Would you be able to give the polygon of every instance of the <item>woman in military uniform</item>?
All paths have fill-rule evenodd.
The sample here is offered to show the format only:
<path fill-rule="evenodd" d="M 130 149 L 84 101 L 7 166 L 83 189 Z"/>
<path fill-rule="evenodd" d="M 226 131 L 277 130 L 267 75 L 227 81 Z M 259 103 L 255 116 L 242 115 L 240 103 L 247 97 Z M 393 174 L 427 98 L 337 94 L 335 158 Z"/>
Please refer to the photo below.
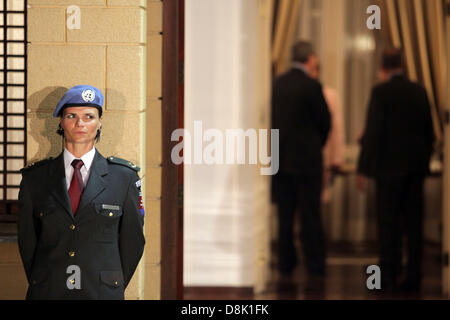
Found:
<path fill-rule="evenodd" d="M 144 215 L 141 194 L 141 182 L 137 173 L 140 169 L 130 162 L 116 157 L 104 158 L 93 145 L 100 138 L 102 109 L 104 100 L 101 91 L 92 86 L 80 85 L 69 89 L 61 99 L 55 109 L 53 116 L 60 118 L 59 134 L 63 135 L 65 148 L 58 157 L 41 161 L 22 169 L 22 178 L 19 195 L 19 210 L 18 239 L 21 257 L 29 284 L 26 299 L 124 299 L 124 292 L 142 255 L 145 241 L 143 233 Z"/>

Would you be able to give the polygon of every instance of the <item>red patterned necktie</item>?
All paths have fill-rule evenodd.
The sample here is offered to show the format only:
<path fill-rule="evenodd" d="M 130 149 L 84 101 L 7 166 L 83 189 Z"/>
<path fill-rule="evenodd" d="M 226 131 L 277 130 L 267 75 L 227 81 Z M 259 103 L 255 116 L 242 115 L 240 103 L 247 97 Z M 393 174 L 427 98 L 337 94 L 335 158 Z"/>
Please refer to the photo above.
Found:
<path fill-rule="evenodd" d="M 72 212 L 75 217 L 76 213 L 84 187 L 81 174 L 80 169 L 84 164 L 82 160 L 78 159 L 74 159 L 71 164 L 74 168 L 74 171 L 69 189 L 68 191 L 71 204 L 72 208 Z"/>

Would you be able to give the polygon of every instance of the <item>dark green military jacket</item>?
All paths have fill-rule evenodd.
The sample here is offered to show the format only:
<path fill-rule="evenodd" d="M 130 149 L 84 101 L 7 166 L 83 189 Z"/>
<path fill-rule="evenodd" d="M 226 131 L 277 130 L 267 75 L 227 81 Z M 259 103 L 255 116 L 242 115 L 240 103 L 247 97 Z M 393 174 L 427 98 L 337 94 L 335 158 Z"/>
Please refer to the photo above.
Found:
<path fill-rule="evenodd" d="M 45 160 L 22 170 L 22 178 L 19 195 L 19 210 L 18 240 L 21 257 L 29 284 L 26 299 L 124 299 L 124 291 L 132 276 L 143 253 L 145 240 L 143 233 L 144 218 L 141 198 L 140 179 L 137 173 L 139 168 L 126 160 L 110 157 L 106 159 L 96 150 L 88 181 L 81 198 L 77 213 L 73 216 L 66 184 L 63 154 L 54 159 Z M 74 277 L 74 266 L 79 268 L 79 279 Z"/>

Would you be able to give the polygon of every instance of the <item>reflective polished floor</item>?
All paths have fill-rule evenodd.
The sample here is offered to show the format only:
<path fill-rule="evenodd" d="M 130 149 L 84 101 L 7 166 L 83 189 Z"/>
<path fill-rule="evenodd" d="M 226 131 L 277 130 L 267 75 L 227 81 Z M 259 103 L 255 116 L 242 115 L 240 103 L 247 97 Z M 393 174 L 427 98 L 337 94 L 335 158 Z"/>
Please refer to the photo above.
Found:
<path fill-rule="evenodd" d="M 369 290 L 365 284 L 369 276 L 366 272 L 367 266 L 378 263 L 373 248 L 351 248 L 343 244 L 330 247 L 327 262 L 327 274 L 323 279 L 317 278 L 312 279 L 308 277 L 302 265 L 298 266 L 291 279 L 281 279 L 275 267 L 276 261 L 272 262 L 271 280 L 265 292 L 258 294 L 253 294 L 251 289 L 234 288 L 197 288 L 191 287 L 185 288 L 184 299 L 244 299 L 248 300 L 255 299 L 270 300 L 274 299 L 287 300 L 293 299 L 304 300 L 380 300 L 414 299 L 437 300 L 448 299 L 441 292 L 441 285 L 440 248 L 435 245 L 429 244 L 425 246 L 422 290 L 418 293 L 406 293 L 402 292 L 384 293 L 378 290 Z"/>

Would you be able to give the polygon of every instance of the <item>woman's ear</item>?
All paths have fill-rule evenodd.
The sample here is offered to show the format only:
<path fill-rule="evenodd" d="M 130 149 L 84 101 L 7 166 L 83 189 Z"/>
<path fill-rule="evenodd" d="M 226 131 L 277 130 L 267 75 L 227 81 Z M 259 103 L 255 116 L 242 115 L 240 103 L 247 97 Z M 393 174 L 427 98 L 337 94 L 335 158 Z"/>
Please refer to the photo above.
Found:
<path fill-rule="evenodd" d="M 61 125 L 61 121 L 58 126 L 58 129 L 56 131 L 58 134 L 64 137 L 64 131 Z"/>

